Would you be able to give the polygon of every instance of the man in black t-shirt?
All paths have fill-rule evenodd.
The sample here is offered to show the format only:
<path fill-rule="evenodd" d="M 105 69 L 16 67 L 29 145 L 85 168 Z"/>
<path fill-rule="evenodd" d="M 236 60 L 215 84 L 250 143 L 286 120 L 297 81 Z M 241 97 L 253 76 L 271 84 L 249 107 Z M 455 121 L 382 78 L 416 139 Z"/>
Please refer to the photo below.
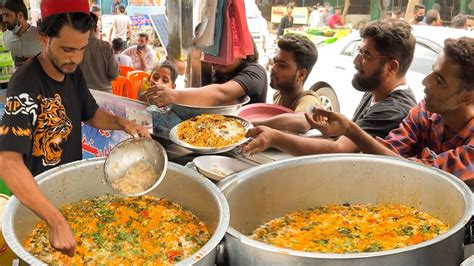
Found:
<path fill-rule="evenodd" d="M 147 101 L 161 107 L 175 103 L 198 106 L 217 106 L 233 104 L 240 98 L 246 95 L 250 97 L 250 103 L 265 103 L 266 99 L 268 83 L 267 80 L 267 74 L 265 70 L 258 62 L 258 54 L 255 43 L 252 41 L 255 55 L 250 55 L 245 59 L 235 58 L 232 64 L 226 66 L 214 64 L 212 67 L 213 71 L 212 84 L 207 85 L 197 88 L 190 88 L 183 90 L 178 90 L 157 86 L 152 86 L 145 94 Z"/>
<path fill-rule="evenodd" d="M 353 78 L 352 83 L 357 90 L 366 92 L 354 116 L 354 121 L 362 128 L 374 137 L 378 136 L 385 137 L 391 129 L 396 128 L 416 102 L 413 93 L 406 84 L 405 75 L 412 61 L 415 47 L 415 38 L 411 32 L 411 26 L 406 21 L 377 21 L 371 23 L 359 32 L 362 38 L 358 48 L 359 53 L 354 60 L 355 67 L 357 71 Z M 269 147 L 274 147 L 285 152 L 295 155 L 302 155 L 324 153 L 344 153 L 359 152 L 360 148 L 347 137 L 341 136 L 337 140 L 327 139 L 311 139 L 285 133 L 265 127 L 257 127 L 249 130 L 248 136 L 255 139 L 242 149 L 244 153 L 254 153 L 265 150 Z M 312 120 L 309 114 L 305 114 L 310 125 Z"/>
<path fill-rule="evenodd" d="M 287 7 L 287 14 L 281 18 L 281 19 L 277 32 L 277 36 L 278 38 L 284 35 L 284 31 L 287 28 L 293 27 L 294 18 L 292 15 L 293 10 L 294 6 L 291 4 L 290 3 Z"/>
<path fill-rule="evenodd" d="M 89 15 L 89 8 L 87 0 L 42 0 L 41 9 L 43 20 L 40 29 L 40 40 L 42 47 L 42 52 L 14 74 L 8 86 L 5 113 L 0 126 L 0 175 L 17 198 L 48 224 L 51 247 L 73 256 L 76 243 L 69 226 L 63 216 L 48 200 L 42 193 L 35 182 L 33 176 L 62 164 L 82 159 L 81 138 L 81 121 L 100 129 L 124 130 L 129 134 L 150 137 L 146 129 L 124 119 L 114 116 L 103 110 L 99 109 L 88 89 L 81 71 L 77 66 L 81 62 L 84 50 L 87 44 L 92 21 Z"/>

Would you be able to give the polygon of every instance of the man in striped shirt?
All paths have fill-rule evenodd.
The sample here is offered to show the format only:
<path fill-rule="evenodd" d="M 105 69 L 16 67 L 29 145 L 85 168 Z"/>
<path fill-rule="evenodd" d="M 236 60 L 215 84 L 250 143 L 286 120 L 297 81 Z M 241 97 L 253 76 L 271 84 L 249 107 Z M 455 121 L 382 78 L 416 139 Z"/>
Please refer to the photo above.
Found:
<path fill-rule="evenodd" d="M 336 136 L 345 135 L 360 147 L 361 151 L 368 153 L 392 156 L 399 156 L 428 165 L 446 171 L 465 181 L 474 178 L 474 74 L 474 38 L 462 37 L 458 39 L 447 39 L 442 53 L 433 67 L 433 71 L 422 81 L 425 87 L 425 97 L 408 115 L 397 128 L 391 131 L 385 139 L 380 138 L 374 139 L 355 124 L 340 114 L 318 109 L 312 117 L 305 114 L 311 126 L 318 129 L 326 136 Z"/>

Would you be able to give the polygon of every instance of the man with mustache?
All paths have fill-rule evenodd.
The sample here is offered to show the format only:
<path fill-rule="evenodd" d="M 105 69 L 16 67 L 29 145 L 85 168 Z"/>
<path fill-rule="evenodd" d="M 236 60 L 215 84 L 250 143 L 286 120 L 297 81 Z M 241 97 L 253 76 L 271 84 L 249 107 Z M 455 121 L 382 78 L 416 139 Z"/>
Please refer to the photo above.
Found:
<path fill-rule="evenodd" d="M 85 80 L 79 66 L 89 39 L 89 32 L 92 26 L 92 19 L 89 15 L 89 4 L 87 0 L 41 0 L 42 22 L 40 28 L 40 42 L 43 50 L 14 74 L 8 85 L 5 112 L 0 125 L 0 176 L 16 197 L 48 224 L 50 244 L 53 248 L 73 257 L 76 244 L 72 231 L 62 214 L 45 196 L 40 190 L 33 177 L 45 171 L 66 163 L 82 159 L 81 121 L 99 129 L 123 130 L 131 135 L 151 137 L 145 128 L 100 109 L 87 87 Z"/>
<path fill-rule="evenodd" d="M 41 47 L 39 41 L 39 36 L 37 28 L 28 24 L 27 22 L 28 16 L 28 12 L 27 8 L 22 0 L 8 0 L 4 2 L 2 10 L 3 12 L 3 22 L 8 29 L 4 34 L 4 41 L 6 46 L 11 52 L 16 66 L 21 66 L 34 56 L 41 52 Z"/>
<path fill-rule="evenodd" d="M 294 111 L 294 113 L 278 115 L 269 119 L 263 120 L 253 120 L 251 121 L 254 126 L 258 126 L 262 125 L 281 130 L 300 133 L 305 133 L 311 128 L 304 116 L 305 107 L 314 105 L 321 106 L 321 103 L 317 94 L 311 90 L 304 91 L 303 85 L 317 60 L 318 53 L 315 44 L 305 36 L 292 34 L 287 34 L 278 40 L 278 49 L 273 60 L 273 64 L 270 77 L 270 85 L 273 89 L 277 90 L 273 97 L 273 103 L 286 107 Z"/>
<path fill-rule="evenodd" d="M 425 25 L 427 24 L 423 22 L 425 14 L 425 7 L 423 4 L 419 3 L 415 5 L 414 9 L 413 16 L 409 21 L 410 24 L 413 25 Z"/>
<path fill-rule="evenodd" d="M 139 33 L 139 38 L 136 45 L 130 47 L 121 53 L 128 56 L 132 59 L 132 65 L 135 70 L 152 71 L 157 64 L 156 53 L 153 48 L 148 45 L 149 37 L 147 33 L 141 32 L 143 33 Z"/>
<path fill-rule="evenodd" d="M 385 139 L 379 138 L 374 139 L 358 126 L 342 115 L 319 109 L 315 112 L 314 116 L 307 116 L 308 121 L 326 136 L 346 136 L 356 143 L 362 152 L 397 157 L 402 157 L 449 172 L 464 181 L 474 178 L 474 75 L 474 38 L 462 37 L 458 39 L 446 39 L 443 51 L 434 65 L 432 72 L 422 81 L 425 88 L 425 98 L 417 106 L 410 110 L 409 114 L 398 127 L 391 131 Z"/>
<path fill-rule="evenodd" d="M 354 114 L 353 121 L 366 131 L 373 137 L 385 137 L 391 129 L 395 128 L 416 103 L 413 92 L 407 87 L 405 75 L 412 61 L 415 47 L 415 38 L 411 32 L 411 27 L 407 22 L 396 20 L 374 21 L 359 32 L 363 40 L 359 43 L 359 53 L 354 60 L 355 68 L 359 71 L 353 76 L 352 85 L 358 90 L 366 92 Z M 295 155 L 302 155 L 322 153 L 359 152 L 359 147 L 346 137 L 341 137 L 336 140 L 328 139 L 311 139 L 285 133 L 263 126 L 250 129 L 247 136 L 255 138 L 241 150 L 242 152 L 253 154 L 264 150 L 270 147 L 274 147 L 287 153 Z"/>

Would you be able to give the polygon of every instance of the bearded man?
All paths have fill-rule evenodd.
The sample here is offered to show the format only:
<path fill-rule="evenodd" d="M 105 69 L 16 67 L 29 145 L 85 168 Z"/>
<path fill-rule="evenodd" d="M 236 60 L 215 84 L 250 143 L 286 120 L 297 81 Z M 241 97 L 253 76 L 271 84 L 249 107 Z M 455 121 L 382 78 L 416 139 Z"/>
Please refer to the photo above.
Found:
<path fill-rule="evenodd" d="M 48 226 L 50 245 L 55 249 L 73 257 L 76 243 L 73 233 L 65 218 L 40 190 L 33 177 L 45 171 L 64 164 L 82 159 L 81 136 L 81 121 L 99 129 L 123 130 L 133 136 L 151 137 L 145 128 L 134 123 L 113 115 L 99 107 L 88 89 L 82 73 L 78 66 L 81 62 L 89 39 L 89 33 L 93 24 L 89 12 L 89 4 L 87 0 L 41 0 L 42 22 L 40 28 L 41 53 L 33 58 L 14 74 L 8 85 L 6 101 L 5 114 L 0 124 L 0 176 L 16 197 L 44 221 Z"/>
<path fill-rule="evenodd" d="M 28 11 L 26 6 L 22 0 L 6 0 L 3 4 L 2 12 L 3 22 L 8 29 L 4 34 L 4 41 L 6 46 L 11 52 L 17 67 L 22 65 L 41 52 L 41 48 L 39 40 L 39 34 L 37 28 L 27 23 L 28 17 Z"/>
<path fill-rule="evenodd" d="M 413 93 L 406 83 L 405 75 L 412 61 L 415 47 L 415 38 L 411 32 L 411 26 L 406 21 L 386 20 L 373 22 L 360 31 L 361 41 L 358 46 L 359 52 L 354 61 L 355 67 L 357 71 L 353 78 L 352 83 L 355 89 L 366 92 L 354 114 L 353 121 L 373 137 L 385 137 L 392 129 L 396 128 L 412 107 L 417 104 Z M 255 138 L 243 148 L 242 152 L 253 154 L 272 147 L 294 155 L 302 155 L 326 153 L 343 153 L 360 152 L 359 147 L 346 137 L 342 136 L 336 140 L 330 139 L 312 139 L 289 134 L 266 127 L 261 126 L 250 129 L 247 136 Z"/>

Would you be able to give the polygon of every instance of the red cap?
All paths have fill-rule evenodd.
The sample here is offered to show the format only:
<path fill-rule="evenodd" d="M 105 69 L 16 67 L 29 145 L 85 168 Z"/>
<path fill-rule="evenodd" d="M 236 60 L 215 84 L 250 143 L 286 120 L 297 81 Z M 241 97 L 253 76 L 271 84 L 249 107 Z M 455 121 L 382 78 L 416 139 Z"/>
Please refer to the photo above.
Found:
<path fill-rule="evenodd" d="M 65 13 L 80 12 L 84 13 L 89 14 L 89 4 L 88 0 L 41 0 L 40 8 L 41 12 L 42 19 L 43 19 L 51 15 Z"/>

